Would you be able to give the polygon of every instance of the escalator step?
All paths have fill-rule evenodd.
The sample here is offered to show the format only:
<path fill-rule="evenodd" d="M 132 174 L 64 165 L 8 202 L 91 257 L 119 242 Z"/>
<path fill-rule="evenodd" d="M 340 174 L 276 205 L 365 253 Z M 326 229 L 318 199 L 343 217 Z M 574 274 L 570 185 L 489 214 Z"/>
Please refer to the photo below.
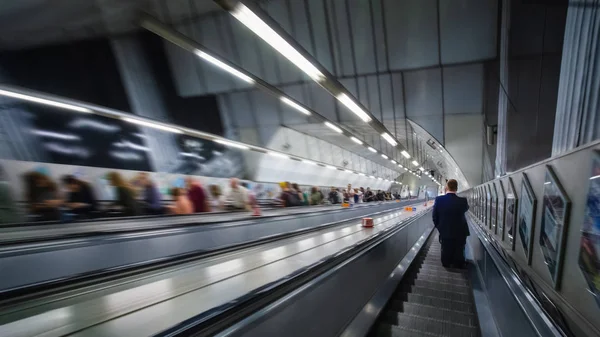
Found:
<path fill-rule="evenodd" d="M 422 316 L 416 316 L 400 313 L 397 316 L 398 321 L 397 325 L 386 326 L 386 324 L 382 324 L 377 330 L 381 332 L 376 336 L 407 336 L 407 332 L 415 333 L 419 333 L 425 336 L 471 337 L 477 337 L 479 334 L 478 328 L 473 326 L 466 326 L 446 321 L 442 321 Z"/>
<path fill-rule="evenodd" d="M 466 274 L 466 270 L 450 268 L 445 268 L 447 267 L 442 266 L 440 261 L 435 261 L 437 262 L 426 262 L 421 265 L 419 270 L 425 270 L 444 271 L 453 274 L 458 275 L 462 274 Z"/>
<path fill-rule="evenodd" d="M 415 281 L 430 281 L 437 282 L 454 285 L 458 286 L 469 287 L 469 282 L 465 278 L 461 278 L 447 277 L 440 275 L 425 273 L 420 273 L 416 276 Z"/>
<path fill-rule="evenodd" d="M 376 328 L 372 332 L 368 337 L 437 337 L 436 335 L 426 334 L 417 331 L 413 331 L 407 330 L 397 326 L 388 324 L 377 324 Z"/>
<path fill-rule="evenodd" d="M 423 269 L 418 272 L 418 278 L 434 279 L 439 277 L 442 278 L 449 279 L 457 281 L 463 281 L 467 282 L 467 278 L 466 275 L 457 273 L 452 273 L 445 270 L 441 271 L 429 269 Z"/>
<path fill-rule="evenodd" d="M 396 313 L 400 313 L 403 312 L 409 314 L 423 316 L 429 316 L 429 310 L 438 311 L 443 313 L 446 315 L 450 314 L 455 315 L 458 323 L 465 325 L 469 325 L 476 326 L 477 323 L 475 314 L 471 311 L 452 310 L 444 307 L 427 305 L 425 304 L 413 302 L 408 302 L 396 299 L 392 299 L 382 314 L 382 321 L 385 321 L 391 324 L 396 324 Z M 384 316 L 393 320 L 391 321 L 383 320 Z M 445 319 L 439 316 L 434 316 L 440 319 Z M 460 309 L 459 305 L 455 306 Z M 440 316 L 441 314 L 435 314 Z M 466 305 L 470 305 L 470 303 Z"/>
<path fill-rule="evenodd" d="M 458 301 L 444 298 L 435 297 L 412 293 L 399 293 L 394 297 L 399 300 L 403 300 L 409 303 L 421 304 L 430 306 L 437 307 L 448 310 L 458 311 L 466 313 L 473 313 L 473 307 L 471 302 Z"/>
<path fill-rule="evenodd" d="M 410 287 L 410 292 L 413 293 L 426 296 L 435 297 L 456 301 L 466 302 L 470 302 L 471 298 L 469 294 L 465 294 L 457 293 L 450 291 L 438 290 L 415 285 L 415 286 Z"/>
<path fill-rule="evenodd" d="M 470 294 L 470 289 L 465 285 L 456 285 L 442 282 L 441 283 L 439 279 L 435 279 L 427 280 L 418 279 L 414 281 L 414 285 L 417 286 L 438 290 L 463 294 Z"/>

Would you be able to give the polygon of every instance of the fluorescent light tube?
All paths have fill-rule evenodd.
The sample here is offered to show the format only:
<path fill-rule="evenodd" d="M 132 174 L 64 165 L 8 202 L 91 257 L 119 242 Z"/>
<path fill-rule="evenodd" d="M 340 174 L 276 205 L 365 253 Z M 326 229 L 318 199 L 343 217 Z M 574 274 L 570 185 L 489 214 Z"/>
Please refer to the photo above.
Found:
<path fill-rule="evenodd" d="M 405 150 L 400 153 L 404 156 L 404 157 L 408 159 L 411 158 L 410 154 L 406 151 Z"/>
<path fill-rule="evenodd" d="M 290 44 L 258 16 L 247 7 L 240 2 L 234 8 L 231 12 L 232 15 L 243 24 L 271 46 L 314 80 L 318 82 L 323 80 L 325 77 L 316 67 Z"/>
<path fill-rule="evenodd" d="M 245 145 L 232 142 L 226 140 L 216 139 L 215 142 L 231 147 L 247 150 L 251 149 L 249 147 Z"/>
<path fill-rule="evenodd" d="M 237 70 L 221 61 L 214 57 L 200 50 L 196 50 L 195 53 L 196 55 L 214 65 L 223 70 L 224 70 L 248 83 L 253 84 L 255 81 L 250 77 Z"/>
<path fill-rule="evenodd" d="M 419 166 L 419 163 L 415 160 L 413 160 L 412 163 L 414 166 Z"/>
<path fill-rule="evenodd" d="M 315 162 L 308 160 L 302 160 L 302 162 L 312 165 L 316 165 L 316 162 Z"/>
<path fill-rule="evenodd" d="M 280 100 L 291 107 L 306 115 L 311 115 L 310 111 L 293 101 L 286 97 L 282 97 L 284 96 L 280 97 Z"/>
<path fill-rule="evenodd" d="M 368 147 L 369 151 L 374 152 L 372 153 L 377 153 L 377 150 L 371 147 Z"/>
<path fill-rule="evenodd" d="M 288 159 L 289 159 L 289 156 L 286 155 L 281 153 L 275 152 L 270 151 L 270 152 L 267 153 L 272 156 L 277 157 Z"/>
<path fill-rule="evenodd" d="M 336 98 L 350 110 L 356 115 L 364 122 L 369 122 L 372 120 L 370 116 L 351 98 L 344 93 L 340 93 Z"/>
<path fill-rule="evenodd" d="M 339 133 L 343 133 L 342 129 L 335 125 L 329 122 L 325 122 L 324 124 L 331 129 Z"/>
<path fill-rule="evenodd" d="M 394 140 L 392 136 L 385 132 L 380 135 L 387 141 L 387 142 L 393 146 L 396 146 L 398 143 Z"/>
<path fill-rule="evenodd" d="M 357 138 L 353 136 L 349 137 L 356 143 L 362 145 L 363 143 L 362 141 Z"/>
<path fill-rule="evenodd" d="M 328 165 L 324 166 L 329 169 L 335 170 L 337 168 L 334 166 Z"/>
<path fill-rule="evenodd" d="M 33 96 L 19 93 L 0 89 L 0 95 L 6 96 L 35 103 L 37 103 L 56 107 L 69 110 L 85 113 L 92 113 L 93 111 L 87 108 L 75 105 L 60 102 L 48 99 Z"/>
<path fill-rule="evenodd" d="M 388 156 L 384 154 L 381 154 L 381 155 L 384 159 L 388 159 Z"/>
<path fill-rule="evenodd" d="M 134 118 L 125 117 L 121 119 L 125 120 L 124 121 L 140 125 L 157 129 L 169 132 L 181 134 L 182 132 L 181 130 L 171 127 L 142 120 Z"/>
<path fill-rule="evenodd" d="M 394 164 L 396 164 L 398 163 L 394 160 L 392 160 L 390 161 Z"/>

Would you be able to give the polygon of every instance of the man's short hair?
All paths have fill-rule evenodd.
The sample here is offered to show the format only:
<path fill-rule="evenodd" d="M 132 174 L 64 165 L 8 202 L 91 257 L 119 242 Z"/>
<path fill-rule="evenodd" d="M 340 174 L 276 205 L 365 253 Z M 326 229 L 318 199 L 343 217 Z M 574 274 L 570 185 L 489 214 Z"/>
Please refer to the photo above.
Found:
<path fill-rule="evenodd" d="M 447 187 L 449 191 L 456 192 L 458 187 L 458 184 L 456 180 L 455 179 L 451 179 L 447 181 Z"/>

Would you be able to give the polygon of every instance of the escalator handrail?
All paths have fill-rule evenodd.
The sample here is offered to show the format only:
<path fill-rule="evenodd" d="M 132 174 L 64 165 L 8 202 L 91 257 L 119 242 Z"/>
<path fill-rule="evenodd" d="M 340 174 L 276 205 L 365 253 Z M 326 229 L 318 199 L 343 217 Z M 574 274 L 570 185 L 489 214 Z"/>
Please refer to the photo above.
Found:
<path fill-rule="evenodd" d="M 264 285 L 240 297 L 195 316 L 180 323 L 175 326 L 155 335 L 155 337 L 173 337 L 183 335 L 210 335 L 228 329 L 236 329 L 237 324 L 245 324 L 235 321 L 259 312 L 261 317 L 268 311 L 267 307 L 276 302 L 291 300 L 294 295 L 314 285 L 371 249 L 422 217 L 430 213 L 430 208 L 416 214 L 337 252 L 325 257 L 314 263 L 270 283 Z"/>
<path fill-rule="evenodd" d="M 566 335 L 552 320 L 546 313 L 542 306 L 532 293 L 526 287 L 519 276 L 509 267 L 492 244 L 478 224 L 478 222 L 471 213 L 467 218 L 471 228 L 474 231 L 493 262 L 517 303 L 524 313 L 534 329 L 539 336 L 544 337 L 554 336 L 555 337 L 562 337 Z"/>
<path fill-rule="evenodd" d="M 337 209 L 324 209 L 313 212 L 309 212 L 286 214 L 269 214 L 257 217 L 251 215 L 249 211 L 247 216 L 237 219 L 208 221 L 197 223 L 192 221 L 167 224 L 161 224 L 148 228 L 128 228 L 124 226 L 120 229 L 116 229 L 102 230 L 102 225 L 109 223 L 111 224 L 118 223 L 118 221 L 104 221 L 98 222 L 99 230 L 88 231 L 80 233 L 74 233 L 66 235 L 50 235 L 41 237 L 22 239 L 17 239 L 0 242 L 0 254 L 9 246 L 49 242 L 62 240 L 86 238 L 96 236 L 121 234 L 142 233 L 153 231 L 187 228 L 213 225 L 227 222 L 227 226 L 244 225 L 260 222 L 278 221 L 287 217 L 301 218 L 316 216 L 326 213 L 338 213 L 348 210 L 341 207 Z M 386 203 L 387 202 L 379 202 L 375 203 L 367 203 L 359 208 L 368 208 Z M 397 203 L 401 205 L 406 205 L 410 200 Z M 129 221 L 142 220 L 141 219 L 126 219 Z M 169 221 L 169 216 L 164 218 Z"/>
<path fill-rule="evenodd" d="M 198 251 L 168 256 L 140 262 L 79 274 L 69 276 L 7 289 L 0 290 L 0 296 L 3 300 L 3 306 L 8 301 L 21 298 L 24 295 L 36 294 L 54 289 L 66 287 L 79 283 L 95 279 L 110 277 L 121 277 L 124 273 L 156 270 L 168 266 L 182 263 L 197 259 L 209 257 L 245 248 L 285 239 L 318 231 L 337 226 L 343 223 L 357 220 L 367 216 L 375 216 L 396 211 L 396 209 L 387 209 L 354 217 L 349 219 L 335 221 L 308 228 L 300 229 L 284 233 L 272 235 L 267 235 L 258 239 L 238 244 L 231 245 L 208 251 Z"/>

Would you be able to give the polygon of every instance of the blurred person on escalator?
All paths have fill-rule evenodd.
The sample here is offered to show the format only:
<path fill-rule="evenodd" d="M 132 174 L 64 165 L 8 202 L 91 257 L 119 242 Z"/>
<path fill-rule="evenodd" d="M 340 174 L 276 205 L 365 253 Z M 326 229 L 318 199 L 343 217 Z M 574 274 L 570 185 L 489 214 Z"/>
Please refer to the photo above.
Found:
<path fill-rule="evenodd" d="M 79 218 L 90 218 L 97 214 L 98 210 L 98 206 L 96 198 L 90 184 L 71 175 L 64 175 L 62 179 L 63 184 L 67 191 L 65 206 L 67 208 Z"/>
<path fill-rule="evenodd" d="M 116 190 L 116 194 L 117 198 L 114 203 L 114 205 L 125 216 L 132 216 L 139 215 L 140 213 L 139 207 L 135 198 L 135 194 L 134 190 L 126 181 L 121 174 L 115 171 L 113 171 L 108 173 L 108 179 L 110 183 Z"/>
<path fill-rule="evenodd" d="M 21 221 L 17 206 L 11 189 L 10 184 L 3 168 L 0 165 L 0 223 L 6 224 L 7 223 L 16 223 Z"/>
<path fill-rule="evenodd" d="M 298 197 L 298 198 L 300 201 L 300 206 L 305 204 L 306 200 L 298 184 L 296 183 L 292 183 L 292 187 L 291 188 L 292 192 L 293 192 L 297 193 Z"/>
<path fill-rule="evenodd" d="M 206 212 L 210 212 L 210 207 L 208 199 L 204 190 L 200 183 L 196 180 L 191 177 L 186 177 L 186 185 L 188 197 L 193 205 L 194 211 L 195 213 Z"/>
<path fill-rule="evenodd" d="M 323 201 L 323 197 L 322 193 L 318 190 L 318 188 L 313 186 L 311 189 L 310 200 L 310 205 L 320 205 Z"/>
<path fill-rule="evenodd" d="M 214 184 L 209 186 L 211 211 L 217 211 L 222 210 L 224 209 L 225 201 L 225 196 L 222 194 L 220 186 Z"/>
<path fill-rule="evenodd" d="M 135 179 L 136 185 L 140 187 L 142 194 L 145 209 L 145 213 L 150 214 L 156 215 L 161 214 L 164 212 L 162 205 L 162 197 L 160 192 L 158 188 L 154 182 L 150 178 L 149 174 L 146 172 L 140 172 Z"/>
<path fill-rule="evenodd" d="M 181 188 L 171 188 L 171 194 L 174 201 L 174 205 L 168 207 L 170 213 L 178 215 L 189 214 L 194 213 L 194 208 L 192 203 L 189 199 L 185 190 Z"/>
<path fill-rule="evenodd" d="M 370 202 L 375 201 L 375 194 L 371 191 L 370 187 L 367 187 L 366 192 L 365 190 L 364 196 L 363 198 L 365 202 Z"/>
<path fill-rule="evenodd" d="M 339 194 L 336 188 L 332 186 L 328 196 L 328 199 L 331 204 L 338 204 L 340 203 L 342 199 L 339 198 Z"/>
<path fill-rule="evenodd" d="M 238 178 L 230 178 L 230 188 L 225 197 L 226 201 L 226 207 L 230 209 L 239 210 L 250 210 L 250 201 L 249 194 L 247 189 L 241 185 Z"/>
<path fill-rule="evenodd" d="M 289 182 L 281 182 L 280 186 L 282 190 L 280 197 L 283 207 L 293 207 L 302 205 L 302 202 L 296 190 L 294 190 Z"/>
<path fill-rule="evenodd" d="M 24 181 L 27 205 L 30 213 L 36 217 L 36 220 L 44 221 L 59 220 L 61 215 L 60 206 L 63 202 L 59 195 L 58 189 L 55 183 L 47 176 L 38 172 L 28 172 L 23 176 Z"/>

